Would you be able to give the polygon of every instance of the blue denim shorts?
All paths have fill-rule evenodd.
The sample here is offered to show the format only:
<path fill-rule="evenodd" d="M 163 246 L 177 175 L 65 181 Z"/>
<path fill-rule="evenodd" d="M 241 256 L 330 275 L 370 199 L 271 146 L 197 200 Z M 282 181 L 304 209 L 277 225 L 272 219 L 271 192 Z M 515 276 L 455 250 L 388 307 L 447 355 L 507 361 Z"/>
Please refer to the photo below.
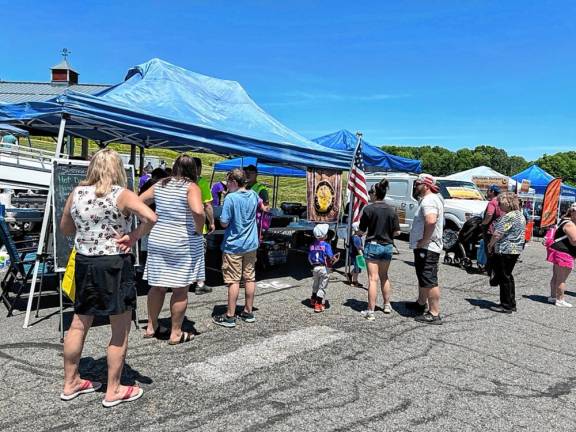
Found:
<path fill-rule="evenodd" d="M 368 242 L 364 248 L 364 256 L 366 260 L 373 261 L 391 261 L 393 253 L 393 244 L 382 244 L 374 242 Z"/>

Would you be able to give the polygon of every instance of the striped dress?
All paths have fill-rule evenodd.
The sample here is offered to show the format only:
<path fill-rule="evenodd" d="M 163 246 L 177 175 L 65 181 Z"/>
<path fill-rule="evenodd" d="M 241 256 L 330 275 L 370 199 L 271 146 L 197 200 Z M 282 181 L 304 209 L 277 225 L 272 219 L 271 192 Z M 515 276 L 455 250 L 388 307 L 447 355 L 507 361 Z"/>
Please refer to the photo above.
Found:
<path fill-rule="evenodd" d="M 163 186 L 161 181 L 154 186 L 154 196 L 158 221 L 151 231 L 148 241 L 148 253 L 144 277 L 151 286 L 174 288 L 184 287 L 205 279 L 205 267 L 203 237 L 195 233 L 195 223 L 187 199 L 188 184 L 184 181 L 172 179 L 167 185 Z"/>

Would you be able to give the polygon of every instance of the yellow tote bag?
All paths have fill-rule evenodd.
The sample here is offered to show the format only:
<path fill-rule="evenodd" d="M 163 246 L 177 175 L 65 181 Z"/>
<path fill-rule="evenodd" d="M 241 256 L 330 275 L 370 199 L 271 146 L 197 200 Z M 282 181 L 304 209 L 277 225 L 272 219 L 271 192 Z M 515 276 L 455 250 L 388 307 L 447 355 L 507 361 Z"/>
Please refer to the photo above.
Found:
<path fill-rule="evenodd" d="M 75 300 L 75 261 L 76 251 L 74 247 L 70 254 L 62 282 L 62 289 L 64 293 L 67 297 L 73 301 Z"/>

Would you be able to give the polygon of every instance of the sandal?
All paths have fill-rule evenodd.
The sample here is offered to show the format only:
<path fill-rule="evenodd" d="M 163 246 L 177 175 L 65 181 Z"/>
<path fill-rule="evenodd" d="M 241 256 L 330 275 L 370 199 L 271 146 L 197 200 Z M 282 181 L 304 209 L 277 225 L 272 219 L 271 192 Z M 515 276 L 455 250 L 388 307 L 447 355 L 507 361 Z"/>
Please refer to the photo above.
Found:
<path fill-rule="evenodd" d="M 102 386 L 102 384 L 98 382 L 93 382 L 89 380 L 84 380 L 79 388 L 74 392 L 68 395 L 61 393 L 60 398 L 64 401 L 69 401 L 76 398 L 80 395 L 94 392 L 98 391 Z"/>
<path fill-rule="evenodd" d="M 143 394 L 143 389 L 137 386 L 127 386 L 124 395 L 119 399 L 112 401 L 108 401 L 105 399 L 102 400 L 102 405 L 105 407 L 110 408 L 125 402 L 130 402 L 139 399 Z M 133 390 L 137 388 L 137 392 L 134 395 Z"/>
<path fill-rule="evenodd" d="M 158 326 L 154 332 L 153 334 L 150 334 L 144 333 L 143 339 L 148 339 L 155 338 L 160 339 L 169 337 L 170 331 L 169 329 L 164 327 Z"/>
<path fill-rule="evenodd" d="M 177 341 L 169 341 L 168 344 L 171 345 L 176 345 L 187 342 L 192 341 L 193 337 L 194 339 L 194 333 L 182 332 L 179 340 Z"/>

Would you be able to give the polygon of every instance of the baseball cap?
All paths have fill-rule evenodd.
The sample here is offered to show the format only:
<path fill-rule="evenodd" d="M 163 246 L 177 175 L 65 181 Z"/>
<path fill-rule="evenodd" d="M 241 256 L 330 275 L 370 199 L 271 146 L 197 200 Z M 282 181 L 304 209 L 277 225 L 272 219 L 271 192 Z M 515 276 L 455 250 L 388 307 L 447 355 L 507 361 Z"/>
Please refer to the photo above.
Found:
<path fill-rule="evenodd" d="M 490 191 L 497 194 L 500 194 L 501 192 L 500 188 L 497 185 L 493 184 L 488 187 L 488 191 Z"/>
<path fill-rule="evenodd" d="M 416 180 L 417 185 L 418 184 L 423 184 L 429 187 L 429 188 L 432 192 L 436 193 L 440 190 L 439 189 L 436 183 L 436 179 L 431 175 L 427 174 L 420 174 Z"/>
<path fill-rule="evenodd" d="M 313 230 L 313 234 L 315 238 L 322 238 L 327 236 L 329 229 L 329 225 L 327 224 L 319 224 L 315 226 Z"/>

